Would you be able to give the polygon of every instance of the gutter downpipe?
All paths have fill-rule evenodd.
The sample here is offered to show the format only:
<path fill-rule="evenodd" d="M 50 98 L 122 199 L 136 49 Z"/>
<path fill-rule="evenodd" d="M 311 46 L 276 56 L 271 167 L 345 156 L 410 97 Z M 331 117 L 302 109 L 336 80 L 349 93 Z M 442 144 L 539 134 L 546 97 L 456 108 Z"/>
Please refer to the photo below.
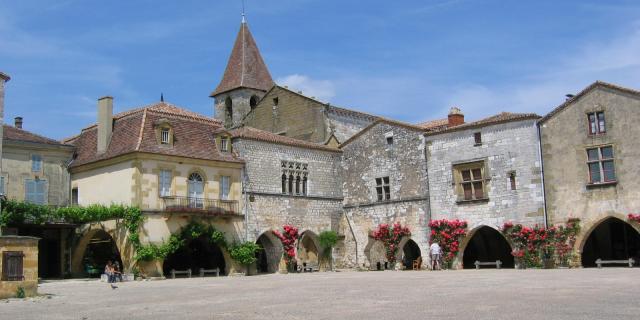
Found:
<path fill-rule="evenodd" d="M 356 237 L 355 233 L 353 229 L 352 224 L 347 213 L 345 213 L 345 217 L 348 223 L 350 231 L 354 239 L 355 247 L 356 269 L 357 268 L 359 268 L 358 249 L 358 241 Z"/>
<path fill-rule="evenodd" d="M 249 241 L 248 228 L 248 205 L 249 207 L 248 200 L 247 183 L 246 168 L 246 164 L 245 162 L 241 171 L 242 181 L 242 188 L 244 201 L 243 208 L 244 215 L 245 233 L 245 241 Z"/>
<path fill-rule="evenodd" d="M 544 223 L 545 229 L 548 229 L 548 223 L 547 206 L 546 195 L 544 175 L 544 168 L 542 152 L 542 148 L 541 127 L 541 123 L 538 121 L 536 121 L 537 134 L 538 138 L 538 145 L 539 159 L 541 171 L 540 175 L 541 175 L 542 194 L 543 198 L 543 205 Z"/>

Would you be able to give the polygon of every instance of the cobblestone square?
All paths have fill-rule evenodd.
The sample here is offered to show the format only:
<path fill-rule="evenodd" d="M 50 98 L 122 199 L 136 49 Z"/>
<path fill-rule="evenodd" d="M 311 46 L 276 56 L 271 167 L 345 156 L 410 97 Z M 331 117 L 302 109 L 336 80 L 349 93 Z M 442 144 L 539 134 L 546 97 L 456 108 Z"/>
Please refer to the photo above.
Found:
<path fill-rule="evenodd" d="M 424 272 L 351 272 L 253 276 L 247 277 L 200 278 L 122 283 L 118 289 L 113 290 L 104 282 L 75 280 L 51 282 L 40 284 L 41 297 L 19 300 L 13 299 L 0 302 L 0 319 L 25 319 L 239 319 L 513 319 L 637 319 L 640 314 L 640 305 L 636 302 L 640 286 L 640 269 L 606 268 L 602 269 L 542 270 L 466 270 L 460 271 Z"/>

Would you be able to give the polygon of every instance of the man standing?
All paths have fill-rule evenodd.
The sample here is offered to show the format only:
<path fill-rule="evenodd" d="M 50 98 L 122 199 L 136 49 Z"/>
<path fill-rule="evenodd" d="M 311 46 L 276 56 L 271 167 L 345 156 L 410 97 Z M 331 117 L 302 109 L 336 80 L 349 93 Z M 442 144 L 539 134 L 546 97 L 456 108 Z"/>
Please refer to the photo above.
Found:
<path fill-rule="evenodd" d="M 439 271 L 440 268 L 441 269 L 440 261 L 442 252 L 441 248 L 437 242 L 435 242 L 431 244 L 429 251 L 430 251 L 431 263 L 432 270 L 436 270 L 436 264 Z"/>

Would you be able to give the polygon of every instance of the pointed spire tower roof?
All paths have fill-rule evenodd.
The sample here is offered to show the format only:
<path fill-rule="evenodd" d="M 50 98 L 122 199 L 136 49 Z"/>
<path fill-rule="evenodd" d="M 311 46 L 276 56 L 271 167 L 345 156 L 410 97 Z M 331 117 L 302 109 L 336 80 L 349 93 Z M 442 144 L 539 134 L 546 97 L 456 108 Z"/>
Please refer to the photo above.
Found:
<path fill-rule="evenodd" d="M 223 77 L 216 89 L 211 93 L 211 97 L 239 88 L 248 88 L 266 91 L 270 89 L 274 83 L 265 63 L 262 58 L 256 43 L 250 31 L 243 14 L 241 26 L 239 31 Z"/>

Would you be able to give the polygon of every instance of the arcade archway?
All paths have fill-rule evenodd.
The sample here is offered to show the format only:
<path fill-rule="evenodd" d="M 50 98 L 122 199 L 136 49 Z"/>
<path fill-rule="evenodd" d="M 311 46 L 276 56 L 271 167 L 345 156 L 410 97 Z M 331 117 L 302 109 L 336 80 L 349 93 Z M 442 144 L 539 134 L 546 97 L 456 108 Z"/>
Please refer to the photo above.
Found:
<path fill-rule="evenodd" d="M 221 275 L 226 274 L 226 262 L 222 251 L 220 247 L 212 242 L 205 236 L 189 240 L 180 248 L 165 259 L 163 265 L 163 272 L 165 276 L 169 276 L 172 270 L 183 271 L 191 268 L 193 274 L 197 274 L 201 268 L 209 271 L 218 267 Z"/>
<path fill-rule="evenodd" d="M 86 276 L 93 277 L 99 277 L 103 272 L 108 260 L 118 264 L 121 272 L 123 265 L 119 250 L 114 240 L 110 234 L 103 230 L 97 230 L 88 235 L 90 237 L 86 245 L 82 260 L 82 270 Z"/>
<path fill-rule="evenodd" d="M 413 240 L 409 239 L 402 248 L 403 255 L 402 262 L 406 270 L 412 270 L 414 261 L 421 257 L 421 251 L 419 247 Z"/>
<path fill-rule="evenodd" d="M 486 262 L 492 262 L 500 260 L 503 268 L 514 268 L 514 259 L 511 253 L 512 250 L 509 244 L 502 234 L 493 228 L 486 226 L 482 226 L 475 231 L 468 242 L 463 253 L 463 268 L 468 269 L 475 268 L 475 261 Z"/>
<path fill-rule="evenodd" d="M 298 242 L 297 251 L 297 259 L 299 265 L 314 265 L 319 266 L 319 249 L 317 243 L 317 236 L 313 232 L 309 231 L 304 231 L 301 235 Z"/>
<path fill-rule="evenodd" d="M 278 271 L 280 261 L 282 257 L 283 251 L 282 245 L 280 241 L 274 237 L 270 230 L 259 236 L 256 242 L 263 249 L 256 252 L 256 267 L 258 273 L 274 273 Z"/>
<path fill-rule="evenodd" d="M 596 259 L 609 260 L 626 260 L 633 257 L 637 262 L 640 257 L 640 233 L 629 224 L 617 218 L 611 217 L 599 223 L 590 233 L 583 247 L 581 259 L 583 267 L 596 267 Z"/>

